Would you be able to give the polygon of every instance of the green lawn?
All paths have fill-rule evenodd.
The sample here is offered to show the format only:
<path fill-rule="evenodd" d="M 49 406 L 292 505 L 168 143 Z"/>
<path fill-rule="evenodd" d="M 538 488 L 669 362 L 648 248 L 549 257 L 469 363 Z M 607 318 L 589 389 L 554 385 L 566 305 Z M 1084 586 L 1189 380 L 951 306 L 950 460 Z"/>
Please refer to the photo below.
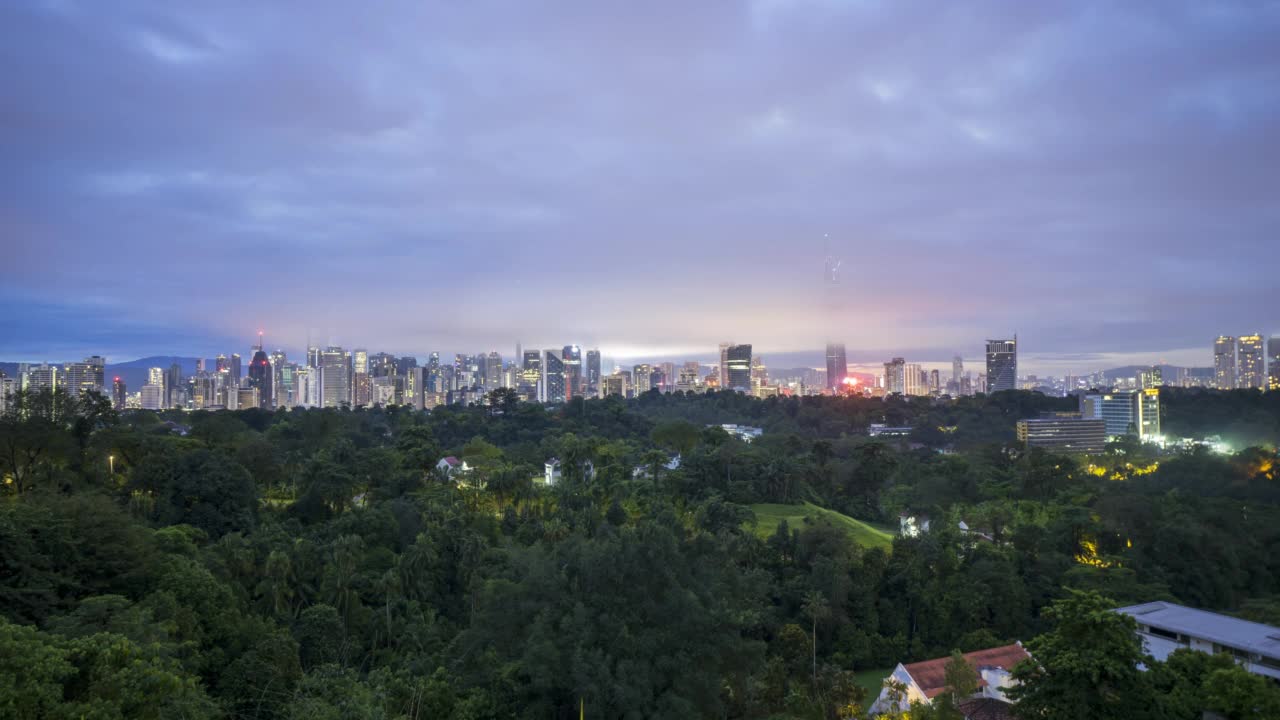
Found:
<path fill-rule="evenodd" d="M 803 525 L 805 516 L 816 520 L 824 519 L 835 526 L 845 528 L 856 543 L 866 548 L 880 547 L 887 550 L 891 548 L 893 537 L 892 533 L 834 511 L 807 502 L 801 505 L 767 504 L 756 504 L 750 506 L 757 516 L 756 534 L 761 537 L 768 537 L 774 533 L 779 523 L 785 519 L 791 528 L 798 528 Z"/>
<path fill-rule="evenodd" d="M 885 669 L 860 671 L 855 673 L 855 683 L 866 691 L 866 698 L 863 704 L 864 708 L 869 707 L 874 702 L 881 692 L 881 684 L 885 678 L 889 676 L 894 668 L 887 668 Z"/>

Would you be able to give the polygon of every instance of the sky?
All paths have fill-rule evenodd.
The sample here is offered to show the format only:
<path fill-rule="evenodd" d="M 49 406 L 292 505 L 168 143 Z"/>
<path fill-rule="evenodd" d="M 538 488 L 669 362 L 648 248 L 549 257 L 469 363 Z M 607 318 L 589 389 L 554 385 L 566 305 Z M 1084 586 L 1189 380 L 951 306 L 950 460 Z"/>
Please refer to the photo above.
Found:
<path fill-rule="evenodd" d="M 582 344 L 619 359 L 714 355 L 720 341 L 751 342 L 759 353 L 821 361 L 823 342 L 843 339 L 853 362 L 979 358 L 984 338 L 1019 334 L 1024 369 L 1067 373 L 1144 361 L 1208 366 L 1215 336 L 1280 330 L 1280 4 L 1273 2 L 948 2 L 801 0 L 742 2 L 220 2 L 16 0 L 0 7 L 0 360 L 66 360 L 97 352 L 115 361 L 157 354 L 205 356 L 248 349 L 260 328 L 270 344 L 297 352 L 309 342 L 417 355 Z M 822 261 L 828 252 L 842 260 L 836 299 L 823 300 Z"/>

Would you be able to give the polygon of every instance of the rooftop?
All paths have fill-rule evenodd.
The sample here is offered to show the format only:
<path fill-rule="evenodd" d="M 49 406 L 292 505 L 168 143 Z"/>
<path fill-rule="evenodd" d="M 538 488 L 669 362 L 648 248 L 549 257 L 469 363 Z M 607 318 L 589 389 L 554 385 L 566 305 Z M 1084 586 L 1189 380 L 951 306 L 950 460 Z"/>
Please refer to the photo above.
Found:
<path fill-rule="evenodd" d="M 1009 670 L 1020 661 L 1031 657 L 1019 642 L 1008 646 L 987 649 L 964 654 L 964 658 L 973 669 L 981 675 L 981 668 L 996 667 Z M 933 698 L 946 690 L 945 667 L 950 661 L 951 657 L 943 657 L 906 665 L 904 668 L 927 697 Z"/>
<path fill-rule="evenodd" d="M 1220 644 L 1274 658 L 1280 658 L 1280 628 L 1162 601 L 1156 601 L 1117 609 L 1118 612 L 1132 616 L 1138 623 L 1211 641 Z"/>

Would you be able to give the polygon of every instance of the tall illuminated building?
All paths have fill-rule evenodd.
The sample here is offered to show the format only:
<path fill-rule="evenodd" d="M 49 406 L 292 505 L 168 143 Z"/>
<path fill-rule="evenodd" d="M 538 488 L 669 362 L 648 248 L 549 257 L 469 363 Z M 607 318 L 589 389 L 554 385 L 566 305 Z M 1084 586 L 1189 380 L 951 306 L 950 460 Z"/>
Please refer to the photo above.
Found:
<path fill-rule="evenodd" d="M 1237 379 L 1236 338 L 1232 336 L 1219 336 L 1214 344 L 1214 372 L 1215 388 L 1222 390 L 1236 389 Z"/>
<path fill-rule="evenodd" d="M 896 393 L 902 395 L 907 395 L 907 382 L 906 373 L 907 367 L 903 357 L 896 357 L 884 364 L 884 387 L 886 395 Z"/>
<path fill-rule="evenodd" d="M 725 352 L 725 365 L 727 369 L 727 377 L 728 383 L 726 389 L 747 393 L 751 392 L 752 385 L 751 381 L 752 375 L 752 345 L 748 344 L 730 345 Z"/>
<path fill-rule="evenodd" d="M 113 408 L 119 411 L 124 411 L 126 403 L 126 385 L 123 379 L 118 377 L 114 377 L 112 389 L 112 400 Z"/>
<path fill-rule="evenodd" d="M 927 375 L 920 364 L 914 363 L 910 363 L 904 365 L 903 372 L 903 394 L 910 396 L 922 396 L 928 394 L 928 384 Z"/>
<path fill-rule="evenodd" d="M 1264 339 L 1260 334 L 1255 333 L 1251 335 L 1241 335 L 1237 341 L 1237 388 L 1265 390 L 1268 385 L 1266 362 L 1266 351 Z"/>
<path fill-rule="evenodd" d="M 1268 339 L 1267 344 L 1269 387 L 1270 390 L 1280 390 L 1280 336 L 1273 336 Z"/>
<path fill-rule="evenodd" d="M 78 396 L 85 392 L 104 392 L 105 387 L 105 359 L 96 355 L 85 358 L 82 362 L 66 363 L 64 367 L 63 380 L 63 387 L 70 396 Z"/>
<path fill-rule="evenodd" d="M 175 362 L 170 365 L 166 373 L 166 383 L 167 403 L 169 407 L 185 407 L 187 390 L 183 375 L 181 364 Z"/>
<path fill-rule="evenodd" d="M 1138 385 L 1139 389 L 1159 388 L 1164 384 L 1162 369 L 1158 366 L 1154 366 L 1141 370 L 1138 375 Z"/>
<path fill-rule="evenodd" d="M 1105 421 L 1107 436 L 1135 435 L 1142 440 L 1151 439 L 1161 433 L 1159 389 L 1118 391 L 1107 393 L 1092 393 L 1081 396 L 1080 403 L 1081 416 L 1086 419 L 1100 419 Z"/>
<path fill-rule="evenodd" d="M 1016 333 L 1013 339 L 988 339 L 986 345 L 987 391 L 991 393 L 1007 390 L 1017 390 L 1017 341 Z"/>
<path fill-rule="evenodd" d="M 495 351 L 491 351 L 486 358 L 486 369 L 485 390 L 492 391 L 504 386 L 503 375 L 503 363 L 500 354 Z"/>
<path fill-rule="evenodd" d="M 523 351 L 519 392 L 526 401 L 536 401 L 541 399 L 540 393 L 542 369 L 542 360 L 540 351 Z"/>
<path fill-rule="evenodd" d="M 237 353 L 233 353 L 230 358 L 229 363 L 229 368 L 233 384 L 238 386 L 242 377 L 242 369 L 241 356 Z"/>
<path fill-rule="evenodd" d="M 340 346 L 330 346 L 320 353 L 319 361 L 321 405 L 325 407 L 338 408 L 351 404 L 351 394 L 350 367 L 348 355 Z"/>
<path fill-rule="evenodd" d="M 841 343 L 827 343 L 826 348 L 826 384 L 829 391 L 838 392 L 842 389 L 844 382 L 847 377 L 847 363 L 845 345 Z"/>
<path fill-rule="evenodd" d="M 962 379 L 964 376 L 964 369 L 963 360 L 960 355 L 954 355 L 952 363 L 952 381 L 959 395 L 962 384 Z"/>
<path fill-rule="evenodd" d="M 542 401 L 548 403 L 562 403 L 567 400 L 565 363 L 561 350 L 547 349 L 544 354 L 542 370 L 542 389 L 540 396 Z"/>
<path fill-rule="evenodd" d="M 659 364 L 659 368 L 662 376 L 661 386 L 662 392 L 670 392 L 674 391 L 677 380 L 677 369 L 674 362 L 664 362 Z"/>
<path fill-rule="evenodd" d="M 598 348 L 587 351 L 586 355 L 585 366 L 586 394 L 590 397 L 594 397 L 599 393 L 601 378 L 601 354 Z"/>
<path fill-rule="evenodd" d="M 719 345 L 718 385 L 720 389 L 727 389 L 731 387 L 728 378 L 728 354 L 729 348 L 735 345 L 731 342 L 724 342 Z"/>
<path fill-rule="evenodd" d="M 576 345 L 565 345 L 561 356 L 564 363 L 566 400 L 582 394 L 582 360 L 580 347 Z"/>
<path fill-rule="evenodd" d="M 260 333 L 259 342 L 251 359 L 248 374 L 248 386 L 256 390 L 257 406 L 266 409 L 274 409 L 274 375 L 270 359 L 264 350 Z"/>
<path fill-rule="evenodd" d="M 366 407 L 371 403 L 370 367 L 368 350 L 361 348 L 352 349 L 352 359 L 353 407 Z"/>

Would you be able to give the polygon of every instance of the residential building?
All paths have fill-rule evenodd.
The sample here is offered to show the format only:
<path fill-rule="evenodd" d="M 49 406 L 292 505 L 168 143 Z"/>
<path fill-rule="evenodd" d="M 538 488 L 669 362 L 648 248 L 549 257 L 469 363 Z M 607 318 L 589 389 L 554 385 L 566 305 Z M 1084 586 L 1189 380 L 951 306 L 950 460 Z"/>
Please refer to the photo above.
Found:
<path fill-rule="evenodd" d="M 728 378 L 728 352 L 729 348 L 735 346 L 735 343 L 727 342 L 719 345 L 718 387 L 721 389 L 727 389 L 731 387 Z"/>
<path fill-rule="evenodd" d="M 1113 437 L 1133 434 L 1145 441 L 1159 435 L 1161 431 L 1160 416 L 1159 389 L 1114 391 L 1107 393 L 1091 393 L 1080 396 L 1081 416 L 1086 419 L 1102 419 L 1105 423 L 1107 436 Z"/>
<path fill-rule="evenodd" d="M 553 486 L 561 479 L 562 473 L 561 462 L 556 458 L 550 458 L 544 465 L 544 483 L 548 486 Z"/>
<path fill-rule="evenodd" d="M 503 364 L 500 354 L 495 351 L 491 351 L 486 357 L 485 376 L 484 386 L 486 391 L 489 392 L 506 386 L 503 379 Z"/>
<path fill-rule="evenodd" d="M 74 397 L 89 391 L 103 393 L 105 389 L 105 358 L 96 355 L 85 358 L 82 362 L 65 363 L 62 386 L 68 394 Z"/>
<path fill-rule="evenodd" d="M 622 370 L 601 378 L 599 397 L 606 397 L 610 395 L 615 395 L 623 397 L 627 397 L 630 392 L 630 375 Z"/>
<path fill-rule="evenodd" d="M 585 392 L 587 396 L 592 397 L 596 396 L 599 392 L 601 379 L 601 354 L 599 349 L 588 350 L 586 356 L 586 385 Z"/>
<path fill-rule="evenodd" d="M 915 363 L 905 364 L 903 375 L 904 394 L 910 396 L 922 396 L 928 394 L 927 376 L 920 365 Z"/>
<path fill-rule="evenodd" d="M 1017 338 L 1015 333 L 1014 339 L 1005 339 L 987 340 L 986 348 L 987 392 L 993 393 L 1005 390 L 1013 390 L 1017 388 Z"/>
<path fill-rule="evenodd" d="M 1280 390 L 1280 336 L 1273 336 L 1268 339 L 1267 344 L 1267 360 L 1269 380 L 1268 384 L 1269 390 Z"/>
<path fill-rule="evenodd" d="M 890 362 L 884 363 L 884 387 L 886 394 L 896 394 L 905 395 L 907 390 L 906 375 L 906 364 L 904 358 L 898 357 L 894 357 Z"/>
<path fill-rule="evenodd" d="M 162 383 L 147 382 L 141 389 L 141 408 L 148 410 L 160 410 L 164 409 L 164 388 Z"/>
<path fill-rule="evenodd" d="M 1138 389 L 1144 389 L 1157 388 L 1162 387 L 1164 383 L 1162 370 L 1158 365 L 1139 371 L 1138 378 Z"/>
<path fill-rule="evenodd" d="M 361 348 L 351 350 L 352 380 L 352 407 L 364 407 L 371 404 L 371 382 L 369 358 L 368 350 Z"/>
<path fill-rule="evenodd" d="M 1256 333 L 1251 335 L 1242 335 L 1237 340 L 1237 388 L 1246 389 L 1266 390 L 1268 385 L 1266 362 L 1266 350 L 1264 340 L 1261 334 Z"/>
<path fill-rule="evenodd" d="M 829 391 L 838 392 L 842 389 L 848 370 L 845 347 L 844 343 L 827 343 L 826 348 L 826 386 Z"/>
<path fill-rule="evenodd" d="M 453 456 L 449 456 L 441 459 L 435 466 L 436 471 L 446 477 L 452 477 L 470 470 L 469 465 L 464 461 Z"/>
<path fill-rule="evenodd" d="M 7 377 L 0 370 L 0 415 L 6 414 L 12 410 L 15 399 L 20 389 L 19 379 Z M 122 406 L 116 409 L 122 409 Z"/>
<path fill-rule="evenodd" d="M 1106 421 L 1100 418 L 1085 418 L 1078 414 L 1067 413 L 1030 419 L 1025 419 L 1017 421 L 1017 438 L 1026 448 L 1039 447 L 1056 452 L 1069 453 L 1096 454 L 1104 451 L 1107 440 Z"/>
<path fill-rule="evenodd" d="M 350 359 L 346 351 L 339 346 L 330 346 L 320 353 L 319 366 L 320 405 L 323 407 L 340 408 L 351 403 Z"/>
<path fill-rule="evenodd" d="M 634 396 L 638 396 L 650 390 L 653 371 L 651 366 L 647 364 L 638 364 L 633 367 L 631 372 L 632 392 Z"/>
<path fill-rule="evenodd" d="M 728 347 L 725 354 L 725 359 L 727 371 L 727 385 L 723 388 L 746 393 L 750 392 L 752 385 L 751 379 L 752 365 L 752 344 L 739 344 Z"/>
<path fill-rule="evenodd" d="M 19 365 L 19 373 L 20 389 L 28 391 L 55 390 L 62 386 L 62 379 L 57 365 L 43 363 L 39 365 L 31 365 L 23 364 Z"/>
<path fill-rule="evenodd" d="M 240 409 L 259 408 L 263 407 L 259 387 L 247 386 L 238 388 L 233 391 L 236 398 L 236 408 Z"/>
<path fill-rule="evenodd" d="M 1240 667 L 1252 673 L 1280 680 L 1280 628 L 1203 610 L 1199 610 L 1163 601 L 1156 601 L 1120 608 L 1115 611 L 1133 617 L 1137 625 L 1137 633 L 1143 642 L 1145 650 L 1158 661 L 1163 661 L 1177 649 L 1186 648 L 1212 654 L 1225 653 L 1231 655 Z"/>
<path fill-rule="evenodd" d="M 1222 390 L 1236 389 L 1237 382 L 1236 338 L 1231 336 L 1219 336 L 1214 344 L 1214 372 L 1215 388 Z"/>
<path fill-rule="evenodd" d="M 528 401 L 536 401 L 540 399 L 541 373 L 542 364 L 541 353 L 535 350 L 533 351 L 524 351 L 523 356 L 519 390 L 522 398 Z"/>
<path fill-rule="evenodd" d="M 930 705 L 934 699 L 947 691 L 946 666 L 952 659 L 948 656 L 910 664 L 899 663 L 886 680 L 895 680 L 905 687 L 904 696 L 895 704 L 886 688 L 869 708 L 872 715 L 906 711 L 915 703 Z M 1006 691 L 1016 683 L 1010 672 L 1016 664 L 1031 657 L 1020 643 L 966 653 L 961 655 L 978 676 L 978 688 L 973 697 L 1008 702 Z"/>

